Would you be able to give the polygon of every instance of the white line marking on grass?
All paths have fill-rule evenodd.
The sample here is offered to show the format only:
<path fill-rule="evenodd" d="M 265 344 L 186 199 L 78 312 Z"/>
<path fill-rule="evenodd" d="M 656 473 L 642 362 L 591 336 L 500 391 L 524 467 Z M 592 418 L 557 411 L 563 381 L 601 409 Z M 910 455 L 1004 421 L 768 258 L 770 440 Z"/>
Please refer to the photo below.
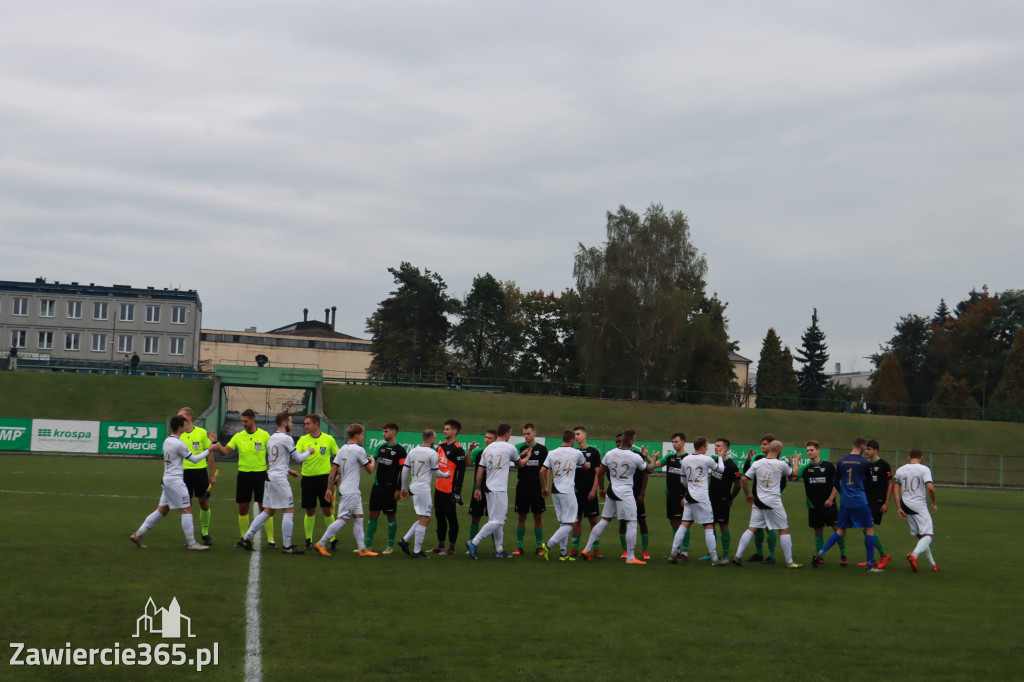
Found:
<path fill-rule="evenodd" d="M 246 637 L 245 670 L 244 679 L 248 682 L 262 682 L 261 642 L 259 600 L 260 560 L 263 534 L 261 530 L 255 538 L 257 547 L 256 551 L 252 552 L 249 569 L 249 575 L 246 604 Z"/>
<path fill-rule="evenodd" d="M 126 495 L 108 494 L 89 494 L 54 491 L 36 491 L 10 490 L 0 489 L 0 493 L 17 494 L 46 495 L 72 496 L 79 497 L 114 498 L 129 499 L 152 499 L 153 495 L 147 496 Z"/>

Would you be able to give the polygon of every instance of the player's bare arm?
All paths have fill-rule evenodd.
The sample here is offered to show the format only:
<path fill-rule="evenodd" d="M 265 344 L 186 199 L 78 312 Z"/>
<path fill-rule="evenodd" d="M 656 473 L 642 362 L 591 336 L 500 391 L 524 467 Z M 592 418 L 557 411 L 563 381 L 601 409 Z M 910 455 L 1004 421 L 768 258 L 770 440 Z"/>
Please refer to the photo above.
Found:
<path fill-rule="evenodd" d="M 926 487 L 929 493 L 931 500 L 931 509 L 934 514 L 938 509 L 936 499 L 936 493 L 934 485 L 930 482 L 926 483 Z"/>
<path fill-rule="evenodd" d="M 749 479 L 744 475 L 741 479 L 741 483 L 744 494 L 746 501 L 749 506 L 753 506 L 753 497 L 749 490 L 748 483 Z"/>

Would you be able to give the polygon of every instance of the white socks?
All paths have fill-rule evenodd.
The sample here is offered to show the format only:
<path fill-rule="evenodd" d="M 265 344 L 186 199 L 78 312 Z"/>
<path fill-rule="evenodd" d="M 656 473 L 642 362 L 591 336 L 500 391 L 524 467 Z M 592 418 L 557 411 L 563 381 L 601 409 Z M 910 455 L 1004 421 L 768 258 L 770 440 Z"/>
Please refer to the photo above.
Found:
<path fill-rule="evenodd" d="M 588 538 L 586 546 L 584 551 L 588 552 L 592 551 L 593 545 L 600 537 L 604 530 L 610 523 L 602 517 L 600 521 L 592 528 Z"/>
<path fill-rule="evenodd" d="M 146 532 L 154 527 L 164 516 L 158 511 L 155 511 L 149 514 L 135 534 L 136 539 Z"/>
<path fill-rule="evenodd" d="M 627 561 L 631 561 L 635 559 L 635 550 L 637 535 L 637 521 L 628 521 L 627 524 L 626 535 Z"/>
<path fill-rule="evenodd" d="M 414 553 L 421 553 L 423 544 L 425 537 L 426 527 L 416 522 L 414 530 L 415 540 L 414 549 Z"/>
<path fill-rule="evenodd" d="M 748 528 L 742 534 L 736 551 L 734 557 L 738 559 L 742 559 L 744 552 L 751 541 L 754 537 L 754 535 Z"/>
<path fill-rule="evenodd" d="M 250 526 L 243 537 L 244 540 L 251 540 L 260 529 L 264 526 L 266 522 L 271 516 L 263 509 L 254 519 Z"/>
<path fill-rule="evenodd" d="M 550 548 L 556 544 L 560 545 L 564 545 L 569 536 L 572 526 L 563 524 L 556 531 L 548 542 L 547 544 Z"/>
<path fill-rule="evenodd" d="M 916 557 L 928 550 L 932 540 L 932 536 L 925 535 L 919 539 L 919 541 L 912 554 Z"/>
<path fill-rule="evenodd" d="M 361 518 L 355 518 L 353 526 L 353 534 L 359 551 L 362 552 L 366 550 L 364 538 L 365 538 L 364 532 L 363 521 Z"/>
<path fill-rule="evenodd" d="M 494 534 L 494 539 L 497 551 L 502 551 L 503 531 L 504 524 L 502 523 L 488 521 L 480 530 L 472 541 L 474 545 L 478 545 L 489 535 Z"/>
<path fill-rule="evenodd" d="M 717 545 L 713 528 L 705 528 L 704 535 L 709 552 L 711 562 L 718 562 Z M 782 545 L 785 549 L 785 544 Z"/>
<path fill-rule="evenodd" d="M 343 518 L 338 518 L 326 529 L 325 533 L 317 543 L 322 547 L 326 547 L 329 539 L 330 538 L 336 535 L 347 522 L 347 518 L 341 517 Z"/>
<path fill-rule="evenodd" d="M 780 534 L 780 541 L 787 566 L 793 563 L 792 550 L 792 539 L 791 534 Z"/>
<path fill-rule="evenodd" d="M 294 525 L 293 520 L 293 513 L 284 513 L 282 523 L 282 537 L 283 547 L 286 548 L 292 546 L 291 537 Z"/>
<path fill-rule="evenodd" d="M 685 526 L 681 525 L 677 527 L 677 528 L 674 534 L 672 544 L 670 555 L 674 556 L 679 554 L 678 550 L 681 545 L 686 532 L 688 530 Z"/>
<path fill-rule="evenodd" d="M 186 543 L 190 545 L 195 543 L 194 532 L 193 518 L 191 513 L 182 514 L 181 521 L 181 525 L 186 539 Z"/>

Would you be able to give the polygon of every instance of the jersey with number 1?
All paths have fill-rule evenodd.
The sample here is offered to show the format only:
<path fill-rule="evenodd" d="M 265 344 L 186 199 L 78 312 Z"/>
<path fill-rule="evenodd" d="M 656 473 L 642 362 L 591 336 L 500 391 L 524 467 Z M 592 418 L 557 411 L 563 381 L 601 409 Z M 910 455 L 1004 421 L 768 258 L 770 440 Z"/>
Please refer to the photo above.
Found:
<path fill-rule="evenodd" d="M 406 457 L 404 466 L 410 470 L 407 486 L 410 493 L 415 494 L 429 494 L 431 487 L 431 477 L 439 468 L 439 461 L 438 452 L 431 448 L 420 445 L 412 449 Z"/>
<path fill-rule="evenodd" d="M 345 443 L 338 451 L 333 461 L 340 468 L 340 481 L 338 487 L 339 495 L 347 495 L 359 493 L 360 471 L 370 460 L 362 446 L 354 443 Z"/>

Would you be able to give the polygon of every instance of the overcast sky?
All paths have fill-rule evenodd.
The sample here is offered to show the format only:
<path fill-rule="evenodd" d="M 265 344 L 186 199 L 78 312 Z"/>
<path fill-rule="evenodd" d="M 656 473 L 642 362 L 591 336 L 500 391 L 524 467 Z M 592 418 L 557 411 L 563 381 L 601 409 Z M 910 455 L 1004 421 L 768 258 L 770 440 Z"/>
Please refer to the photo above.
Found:
<path fill-rule="evenodd" d="M 467 293 L 474 275 L 489 272 L 526 290 L 571 288 L 574 251 L 604 242 L 606 212 L 623 204 L 639 213 L 653 201 L 688 215 L 694 244 L 707 256 L 709 288 L 727 302 L 731 336 L 755 362 L 769 326 L 795 349 L 817 306 L 833 359 L 846 370 L 870 368 L 866 357 L 890 336 L 900 314 L 931 314 L 943 296 L 951 305 L 986 283 L 993 292 L 1024 287 L 1024 88 L 1024 6 L 1019 2 L 637 2 L 74 2 L 0 0 L 0 279 L 72 281 L 197 289 L 204 305 L 204 328 L 269 330 L 338 305 L 338 331 L 365 337 L 365 320 L 393 287 L 387 268 L 405 260 L 440 273 L 456 297 Z"/>

